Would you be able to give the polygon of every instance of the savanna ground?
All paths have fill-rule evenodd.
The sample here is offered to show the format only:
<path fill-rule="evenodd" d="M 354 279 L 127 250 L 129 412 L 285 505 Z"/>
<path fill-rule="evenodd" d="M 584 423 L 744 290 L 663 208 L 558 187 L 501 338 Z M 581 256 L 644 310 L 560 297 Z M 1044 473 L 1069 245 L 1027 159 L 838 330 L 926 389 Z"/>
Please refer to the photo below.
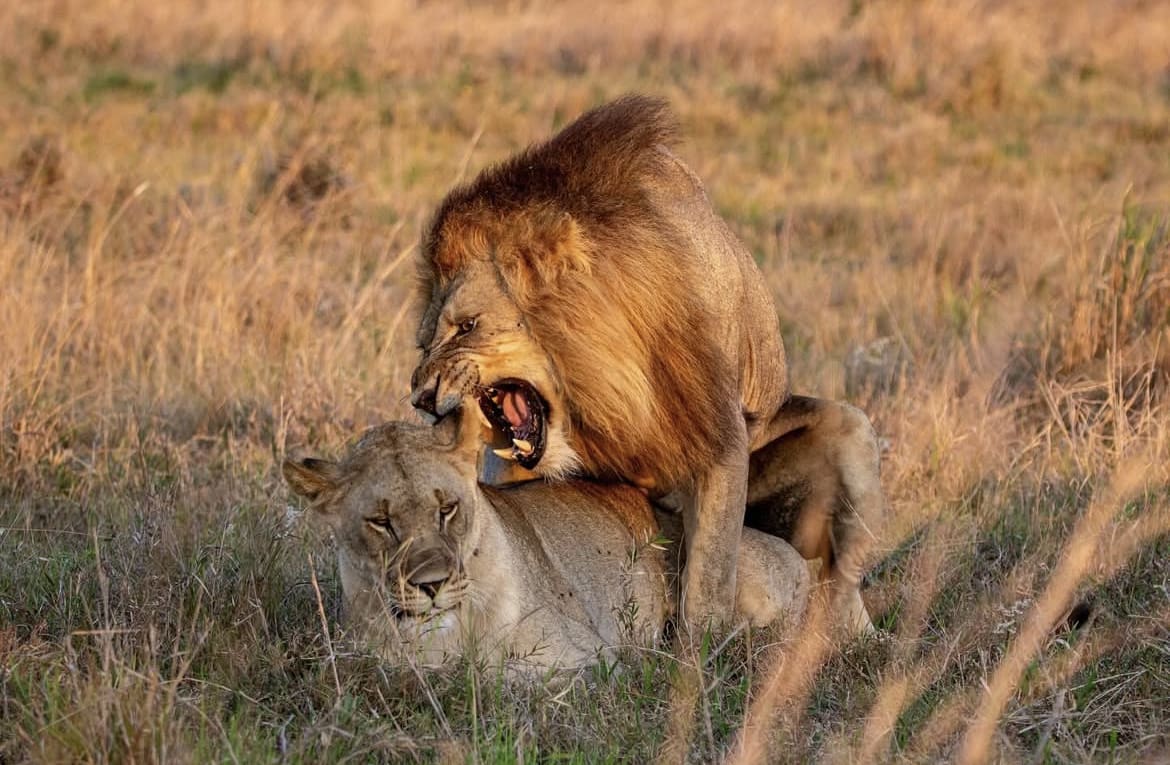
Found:
<path fill-rule="evenodd" d="M 677 669 L 666 657 L 640 653 L 577 680 L 516 686 L 469 662 L 434 674 L 381 665 L 344 636 L 329 541 L 293 515 L 277 460 L 294 447 L 334 455 L 366 425 L 411 415 L 404 396 L 415 357 L 409 299 L 415 243 L 428 211 L 454 181 L 552 131 L 586 108 L 633 89 L 669 97 L 688 135 L 682 152 L 756 257 L 775 295 L 797 389 L 864 405 L 886 445 L 883 472 L 891 519 L 876 541 L 864 594 L 884 636 L 842 645 L 806 687 L 791 683 L 772 729 L 780 761 L 934 761 L 967 755 L 1011 762 L 1136 761 L 1170 756 L 1170 155 L 1170 4 L 1151 2 L 736 2 L 376 4 L 213 0 L 191 7 L 137 0 L 63 0 L 10 4 L 0 37 L 0 761 L 314 762 L 351 760 L 648 761 L 673 733 L 667 693 Z M 689 738 L 691 759 L 707 762 L 729 747 L 776 659 L 759 635 L 710 651 Z"/>

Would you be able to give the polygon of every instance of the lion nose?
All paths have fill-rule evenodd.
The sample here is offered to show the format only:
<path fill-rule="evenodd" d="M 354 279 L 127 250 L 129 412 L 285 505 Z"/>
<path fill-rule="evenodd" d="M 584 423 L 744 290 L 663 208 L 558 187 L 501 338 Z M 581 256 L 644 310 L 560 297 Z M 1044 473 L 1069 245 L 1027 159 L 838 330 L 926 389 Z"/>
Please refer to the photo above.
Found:
<path fill-rule="evenodd" d="M 439 386 L 439 378 L 437 374 L 433 379 L 423 382 L 418 379 L 418 370 L 416 369 L 411 379 L 412 392 L 411 399 L 412 407 L 432 415 L 437 415 L 437 393 Z"/>
<path fill-rule="evenodd" d="M 416 389 L 412 395 L 412 405 L 416 408 L 433 415 L 436 414 L 437 403 L 436 402 L 436 388 Z"/>

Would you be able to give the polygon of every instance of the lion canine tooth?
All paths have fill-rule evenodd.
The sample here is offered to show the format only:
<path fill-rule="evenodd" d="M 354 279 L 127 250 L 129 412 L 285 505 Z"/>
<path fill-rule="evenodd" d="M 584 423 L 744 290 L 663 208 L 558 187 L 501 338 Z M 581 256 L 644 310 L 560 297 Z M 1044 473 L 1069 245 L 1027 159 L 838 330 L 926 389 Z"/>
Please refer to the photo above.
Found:
<path fill-rule="evenodd" d="M 491 450 L 500 458 L 511 460 L 515 460 L 516 458 L 513 448 L 501 448 Z"/>
<path fill-rule="evenodd" d="M 484 426 L 488 428 L 492 428 L 492 425 L 480 406 L 474 407 L 479 419 Z"/>
<path fill-rule="evenodd" d="M 531 454 L 533 451 L 533 447 L 528 441 L 521 439 L 513 438 L 512 442 L 516 448 L 526 454 Z"/>

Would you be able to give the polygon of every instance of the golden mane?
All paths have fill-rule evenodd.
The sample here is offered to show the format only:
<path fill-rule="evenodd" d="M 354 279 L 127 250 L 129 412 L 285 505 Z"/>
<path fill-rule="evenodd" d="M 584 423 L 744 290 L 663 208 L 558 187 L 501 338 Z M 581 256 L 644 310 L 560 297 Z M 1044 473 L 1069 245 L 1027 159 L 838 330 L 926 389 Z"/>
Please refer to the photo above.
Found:
<path fill-rule="evenodd" d="M 677 124 L 664 101 L 641 96 L 629 96 L 585 114 L 550 140 L 486 170 L 469 183 L 452 191 L 442 202 L 424 236 L 420 266 L 421 293 L 439 304 L 462 271 L 475 262 L 491 264 L 555 369 L 561 384 L 566 408 L 574 445 L 588 472 L 601 477 L 649 476 L 662 486 L 675 486 L 720 460 L 737 419 L 738 373 L 719 346 L 719 331 L 690 286 L 702 282 L 705 276 L 677 254 L 695 247 L 670 212 L 657 206 L 653 188 L 677 177 L 678 164 L 668 150 L 677 140 Z"/>

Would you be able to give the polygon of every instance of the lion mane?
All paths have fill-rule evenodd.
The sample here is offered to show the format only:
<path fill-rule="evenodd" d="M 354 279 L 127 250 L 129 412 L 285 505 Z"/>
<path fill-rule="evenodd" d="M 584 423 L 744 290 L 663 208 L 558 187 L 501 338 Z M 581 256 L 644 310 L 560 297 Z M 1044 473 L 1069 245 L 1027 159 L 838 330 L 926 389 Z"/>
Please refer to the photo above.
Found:
<path fill-rule="evenodd" d="M 556 136 L 482 172 L 476 179 L 450 192 L 438 208 L 424 236 L 420 270 L 421 292 L 437 304 L 471 263 L 490 263 L 502 288 L 522 313 L 532 336 L 549 357 L 560 388 L 560 405 L 565 407 L 577 454 L 586 472 L 599 477 L 647 476 L 658 486 L 675 487 L 725 457 L 730 432 L 739 416 L 736 367 L 726 361 L 712 318 L 691 290 L 706 277 L 693 261 L 675 255 L 694 246 L 658 191 L 675 180 L 682 165 L 669 150 L 677 142 L 678 126 L 664 101 L 642 96 L 630 96 L 586 114 Z M 697 179 L 687 170 L 687 179 L 701 188 Z"/>

